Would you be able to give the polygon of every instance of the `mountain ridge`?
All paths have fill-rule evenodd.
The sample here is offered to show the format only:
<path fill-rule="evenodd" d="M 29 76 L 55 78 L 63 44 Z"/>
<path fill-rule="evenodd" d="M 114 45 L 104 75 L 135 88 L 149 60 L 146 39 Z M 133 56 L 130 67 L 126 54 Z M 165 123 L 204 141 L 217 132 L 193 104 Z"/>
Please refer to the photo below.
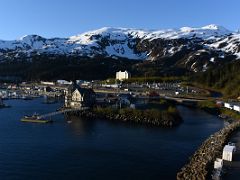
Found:
<path fill-rule="evenodd" d="M 47 38 L 37 35 L 30 35 L 24 36 L 17 40 L 8 41 L 0 40 L 0 62 L 11 60 L 25 59 L 23 60 L 31 61 L 33 56 L 48 56 L 52 58 L 60 56 L 73 57 L 102 58 L 108 58 L 119 59 L 123 58 L 131 60 L 141 60 L 160 61 L 169 64 L 165 59 L 171 59 L 171 66 L 177 66 L 195 72 L 204 71 L 210 67 L 222 63 L 222 59 L 226 59 L 230 61 L 240 58 L 240 34 L 226 29 L 227 28 L 213 24 L 198 28 L 184 27 L 177 29 L 153 30 L 148 30 L 128 28 L 119 28 L 105 27 L 66 38 Z"/>

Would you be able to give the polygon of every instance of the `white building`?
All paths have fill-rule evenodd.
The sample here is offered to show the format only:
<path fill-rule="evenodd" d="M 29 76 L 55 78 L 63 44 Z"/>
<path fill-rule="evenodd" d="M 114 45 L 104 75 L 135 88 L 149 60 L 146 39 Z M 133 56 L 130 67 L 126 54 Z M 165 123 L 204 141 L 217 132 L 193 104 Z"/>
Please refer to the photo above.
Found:
<path fill-rule="evenodd" d="M 71 85 L 73 83 L 71 81 L 61 80 L 57 80 L 57 83 L 61 85 Z"/>
<path fill-rule="evenodd" d="M 233 107 L 233 110 L 240 112 L 240 105 L 235 104 Z"/>
<path fill-rule="evenodd" d="M 120 71 L 118 72 L 116 72 L 116 80 L 121 80 L 128 79 L 132 76 L 131 75 L 128 71 L 122 71 L 124 72 Z"/>
<path fill-rule="evenodd" d="M 233 155 L 233 154 L 236 150 L 236 146 L 234 145 L 225 145 L 223 150 L 222 159 L 228 161 L 232 161 Z"/>
<path fill-rule="evenodd" d="M 224 107 L 229 109 L 233 109 L 233 105 L 229 104 L 231 103 L 226 103 L 225 101 L 224 106 Z"/>
<path fill-rule="evenodd" d="M 223 160 L 219 158 L 217 158 L 214 163 L 214 169 L 222 169 L 223 165 Z"/>
<path fill-rule="evenodd" d="M 55 85 L 55 83 L 53 82 L 41 81 L 41 84 L 44 85 Z"/>

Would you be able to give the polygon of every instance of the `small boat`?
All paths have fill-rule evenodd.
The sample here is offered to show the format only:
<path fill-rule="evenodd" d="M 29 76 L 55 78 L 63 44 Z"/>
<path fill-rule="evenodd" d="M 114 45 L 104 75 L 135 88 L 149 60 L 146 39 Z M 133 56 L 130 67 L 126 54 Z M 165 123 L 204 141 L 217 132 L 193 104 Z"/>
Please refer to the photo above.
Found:
<path fill-rule="evenodd" d="M 38 123 L 49 123 L 53 121 L 51 120 L 43 119 L 39 117 L 39 115 L 35 113 L 36 114 L 34 114 L 31 116 L 25 115 L 21 120 L 21 122 L 25 122 Z"/>
<path fill-rule="evenodd" d="M 25 100 L 33 100 L 33 97 L 29 96 L 22 96 L 22 99 Z"/>

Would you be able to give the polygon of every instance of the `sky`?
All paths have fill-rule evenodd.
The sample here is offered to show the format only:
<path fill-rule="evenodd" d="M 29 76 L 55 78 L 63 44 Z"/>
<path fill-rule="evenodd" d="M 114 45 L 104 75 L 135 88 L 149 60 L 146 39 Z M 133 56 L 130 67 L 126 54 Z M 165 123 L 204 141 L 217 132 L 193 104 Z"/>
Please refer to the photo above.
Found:
<path fill-rule="evenodd" d="M 18 39 L 24 35 L 37 34 L 47 38 L 54 37 L 67 37 L 103 27 L 125 27 L 130 28 L 153 29 L 180 28 L 185 26 L 199 27 L 211 24 L 217 24 L 234 31 L 240 29 L 240 13 L 239 9 L 240 5 L 240 0 L 153 0 L 0 0 L 0 39 L 5 40 L 9 40 Z"/>

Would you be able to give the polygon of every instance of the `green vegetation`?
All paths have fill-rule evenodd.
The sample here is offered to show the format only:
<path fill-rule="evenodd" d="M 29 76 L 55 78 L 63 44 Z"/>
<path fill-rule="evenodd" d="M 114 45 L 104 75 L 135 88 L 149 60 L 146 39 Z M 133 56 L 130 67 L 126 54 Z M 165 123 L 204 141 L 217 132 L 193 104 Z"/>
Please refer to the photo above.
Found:
<path fill-rule="evenodd" d="M 140 76 L 142 77 L 133 77 L 129 79 L 121 81 L 124 83 L 152 83 L 156 82 L 154 83 L 171 82 L 183 82 L 187 81 L 188 78 L 185 76 L 165 76 L 167 77 L 161 76 L 148 77 L 144 77 Z M 115 79 L 116 78 L 110 78 L 101 82 L 104 82 L 102 83 L 109 84 L 120 83 L 120 81 Z"/>
<path fill-rule="evenodd" d="M 219 67 L 215 69 L 209 69 L 208 71 L 201 73 L 195 74 L 197 75 L 192 76 L 191 81 L 193 83 L 198 86 L 208 88 L 214 89 L 220 91 L 224 94 L 225 97 L 228 97 L 235 98 L 240 96 L 240 63 L 239 61 L 235 61 L 230 63 L 229 63 Z"/>
<path fill-rule="evenodd" d="M 197 107 L 203 110 L 212 114 L 214 114 L 218 115 L 220 112 L 220 110 L 216 105 L 215 101 L 207 100 L 205 101 L 200 101 L 197 103 Z"/>
<path fill-rule="evenodd" d="M 240 119 L 240 113 L 237 112 L 229 109 L 223 108 L 219 109 L 221 110 L 221 114 L 222 114 L 226 115 L 235 119 Z"/>
<path fill-rule="evenodd" d="M 135 61 L 128 60 L 124 59 L 117 59 L 119 60 L 108 58 L 103 58 L 99 57 L 99 58 L 92 59 L 81 57 L 77 57 L 53 56 L 55 57 L 41 55 L 43 56 L 35 56 L 31 58 L 33 59 L 28 61 L 26 60 L 21 60 L 1 62 L 0 65 L 0 77 L 12 76 L 21 78 L 24 80 L 32 81 L 41 80 L 53 80 L 62 79 L 71 80 L 76 79 L 95 80 L 99 80 L 106 79 L 110 77 L 115 78 L 115 72 L 121 70 L 127 70 L 134 73 L 132 66 L 140 61 L 135 60 Z"/>
<path fill-rule="evenodd" d="M 151 83 L 155 82 L 156 83 L 167 82 L 186 81 L 187 77 L 183 76 L 169 76 L 165 77 L 161 76 L 155 76 L 151 77 L 133 77 L 129 79 L 122 81 L 125 83 L 134 83 L 132 82 L 141 83 L 147 83 L 145 82 Z"/>
<path fill-rule="evenodd" d="M 105 108 L 97 107 L 99 108 L 94 108 L 93 111 L 99 117 L 101 117 L 109 119 L 126 121 L 139 123 L 142 124 L 147 124 L 159 126 L 165 126 L 170 127 L 179 124 L 182 120 L 177 109 L 175 107 L 169 106 L 168 108 L 164 110 L 154 109 L 149 109 L 143 110 L 127 108 L 119 109 L 110 108 L 110 107 Z"/>
<path fill-rule="evenodd" d="M 227 115 L 229 117 L 236 119 L 240 119 L 240 113 L 236 112 L 236 111 L 224 108 L 217 107 L 215 101 L 214 101 L 206 100 L 208 101 L 204 101 L 198 102 L 197 107 L 201 109 L 207 111 L 205 112 L 210 112 L 208 113 L 219 115 L 217 114 Z"/>

